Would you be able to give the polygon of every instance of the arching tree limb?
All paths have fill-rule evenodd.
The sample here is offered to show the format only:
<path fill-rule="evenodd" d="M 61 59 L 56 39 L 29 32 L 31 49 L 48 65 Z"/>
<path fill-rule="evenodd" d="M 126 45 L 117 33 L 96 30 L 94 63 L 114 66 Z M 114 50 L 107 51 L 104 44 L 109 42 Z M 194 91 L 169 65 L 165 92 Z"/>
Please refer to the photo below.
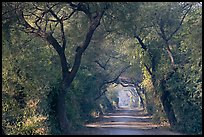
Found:
<path fill-rule="evenodd" d="M 100 63 L 99 60 L 95 60 L 94 62 L 99 65 L 99 66 L 105 70 L 106 70 L 107 63 L 109 62 L 110 58 L 108 58 L 108 59 L 105 63 L 105 64 Z"/>
<path fill-rule="evenodd" d="M 122 73 L 124 73 L 127 69 L 131 67 L 131 65 L 127 65 L 129 66 L 124 67 L 114 79 L 107 81 L 104 82 L 100 85 L 99 90 L 101 91 L 105 85 L 110 84 L 115 82 L 116 84 L 119 77 L 120 77 Z M 107 90 L 106 89 L 102 91 L 99 96 L 94 99 L 95 101 L 101 97 L 103 94 L 104 96 L 104 94 Z"/>

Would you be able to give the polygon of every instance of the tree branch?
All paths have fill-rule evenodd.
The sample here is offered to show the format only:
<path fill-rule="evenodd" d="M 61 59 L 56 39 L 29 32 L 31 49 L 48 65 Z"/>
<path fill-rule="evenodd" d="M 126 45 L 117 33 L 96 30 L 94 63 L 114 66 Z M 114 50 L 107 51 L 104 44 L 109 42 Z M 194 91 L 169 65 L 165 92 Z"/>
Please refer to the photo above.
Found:
<path fill-rule="evenodd" d="M 146 45 L 145 45 L 138 35 L 137 36 L 135 32 L 134 36 L 138 41 L 142 48 L 143 49 L 146 51 L 147 49 Z"/>
<path fill-rule="evenodd" d="M 159 35 L 166 41 L 168 41 L 168 38 L 167 40 L 166 35 L 164 29 L 164 23 L 162 19 L 161 18 L 159 24 L 159 28 L 161 32 L 161 33 L 158 32 Z"/>
<path fill-rule="evenodd" d="M 122 82 L 119 83 L 124 87 L 135 87 L 133 86 L 135 85 L 130 83 L 126 84 Z"/>
<path fill-rule="evenodd" d="M 173 55 L 170 49 L 168 43 L 166 46 L 166 49 L 170 58 L 172 66 L 173 66 L 174 69 L 175 67 L 175 65 Z"/>
<path fill-rule="evenodd" d="M 100 60 L 95 60 L 94 62 L 99 65 L 99 66 L 105 70 L 106 70 L 107 63 L 109 62 L 110 58 L 104 63 L 106 64 L 102 65 L 99 61 Z"/>
<path fill-rule="evenodd" d="M 30 29 L 28 30 L 31 34 L 32 33 L 36 30 L 37 30 L 37 29 L 33 27 L 25 20 L 24 16 L 23 11 L 19 11 L 18 20 L 20 21 L 21 25 L 23 25 L 26 29 Z"/>
<path fill-rule="evenodd" d="M 189 11 L 191 10 L 192 6 L 191 4 L 189 8 L 190 9 L 188 9 L 182 18 L 178 26 L 175 30 L 174 33 L 173 31 L 171 35 L 170 33 L 170 35 L 167 39 L 168 42 L 172 37 L 180 28 L 181 27 L 184 20 Z"/>
<path fill-rule="evenodd" d="M 117 80 L 121 75 L 123 73 L 129 68 L 131 67 L 131 65 L 127 65 L 129 66 L 124 67 L 119 73 L 116 77 L 115 79 L 105 82 L 108 83 L 112 83 L 117 81 Z"/>
<path fill-rule="evenodd" d="M 131 65 L 127 65 L 129 66 L 124 67 L 119 73 L 113 80 L 111 80 L 103 82 L 99 88 L 100 92 L 103 87 L 105 85 L 116 82 L 123 72 L 124 73 L 129 67 L 130 69 Z M 99 96 L 94 99 L 95 100 L 99 99 L 107 90 L 104 90 Z"/>
<path fill-rule="evenodd" d="M 152 77 L 152 73 L 149 67 L 144 63 L 144 65 L 147 70 Z"/>
<path fill-rule="evenodd" d="M 102 95 L 104 95 L 107 90 L 105 89 L 99 96 L 94 99 L 94 101 L 98 100 Z"/>
<path fill-rule="evenodd" d="M 64 30 L 63 18 L 61 19 L 53 12 L 55 11 L 52 11 L 51 9 L 49 10 L 51 14 L 55 17 L 60 24 L 61 30 L 62 35 L 61 33 L 62 37 L 61 35 L 62 41 L 62 49 L 65 50 L 66 42 L 66 40 Z"/>
<path fill-rule="evenodd" d="M 67 60 L 66 59 L 63 48 L 60 45 L 57 41 L 52 35 L 51 33 L 47 33 L 41 30 L 42 29 L 38 30 L 36 29 L 29 24 L 25 19 L 23 15 L 23 14 L 22 10 L 20 13 L 21 13 L 19 17 L 22 20 L 20 20 L 25 27 L 30 30 L 30 33 L 34 33 L 41 37 L 42 38 L 44 38 L 47 42 L 53 46 L 53 47 L 57 52 L 60 58 L 62 71 L 62 76 L 64 80 L 68 72 Z"/>
<path fill-rule="evenodd" d="M 73 81 L 74 77 L 75 77 L 80 65 L 81 61 L 81 59 L 82 55 L 88 46 L 91 40 L 94 33 L 94 32 L 99 25 L 100 23 L 100 21 L 102 17 L 103 13 L 99 13 L 97 17 L 93 19 L 90 23 L 89 29 L 87 33 L 84 41 L 82 46 L 78 46 L 76 50 L 75 58 L 74 63 L 71 70 L 69 77 L 67 77 L 67 82 L 70 83 Z"/>
<path fill-rule="evenodd" d="M 66 20 L 70 18 L 71 18 L 71 17 L 76 11 L 77 10 L 73 10 L 68 17 L 66 17 L 62 20 Z"/>
<path fill-rule="evenodd" d="M 88 8 L 87 5 L 85 3 L 79 2 L 77 5 L 71 2 L 68 2 L 69 5 L 73 10 L 80 11 L 84 12 L 89 18 L 91 18 L 91 14 L 89 10 L 89 6 Z"/>
<path fill-rule="evenodd" d="M 49 43 L 50 44 L 52 45 L 59 55 L 63 52 L 61 47 L 59 43 L 57 41 L 52 35 L 53 34 L 48 34 L 47 32 L 46 39 Z"/>

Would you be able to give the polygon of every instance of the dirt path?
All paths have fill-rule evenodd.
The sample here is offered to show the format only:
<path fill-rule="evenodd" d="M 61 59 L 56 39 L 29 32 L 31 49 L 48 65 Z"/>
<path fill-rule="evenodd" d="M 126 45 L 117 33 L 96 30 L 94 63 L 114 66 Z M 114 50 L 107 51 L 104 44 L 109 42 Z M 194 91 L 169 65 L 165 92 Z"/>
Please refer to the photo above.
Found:
<path fill-rule="evenodd" d="M 142 109 L 132 109 L 122 108 L 124 109 L 119 109 L 112 113 L 107 114 L 98 119 L 96 122 L 87 124 L 84 126 L 88 127 L 86 128 L 81 131 L 77 131 L 76 135 L 77 134 L 86 135 L 183 135 L 180 133 L 178 133 L 167 130 L 169 129 L 165 129 L 160 125 L 154 124 L 151 122 L 153 117 L 146 115 Z"/>

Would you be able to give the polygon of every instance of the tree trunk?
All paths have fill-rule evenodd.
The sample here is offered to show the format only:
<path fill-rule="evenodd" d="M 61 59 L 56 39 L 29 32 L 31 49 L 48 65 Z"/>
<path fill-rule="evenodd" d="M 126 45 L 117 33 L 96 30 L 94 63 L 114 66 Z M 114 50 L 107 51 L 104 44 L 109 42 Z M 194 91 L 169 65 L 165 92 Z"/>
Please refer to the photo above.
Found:
<path fill-rule="evenodd" d="M 71 126 L 67 118 L 66 111 L 67 110 L 66 105 L 66 101 L 65 103 L 66 97 L 66 92 L 65 92 L 62 90 L 60 90 L 58 94 L 57 101 L 57 114 L 61 130 L 62 134 L 69 134 L 69 130 L 71 127 Z"/>
<path fill-rule="evenodd" d="M 165 90 L 164 81 L 163 79 L 161 82 L 162 90 L 162 94 L 160 98 L 165 112 L 169 121 L 171 127 L 175 126 L 177 124 L 177 120 L 175 116 L 174 109 L 173 111 L 173 106 L 172 106 L 170 101 L 169 98 L 170 94 L 169 91 Z"/>
<path fill-rule="evenodd" d="M 165 90 L 165 79 L 162 79 L 161 84 L 162 94 L 160 98 L 163 106 L 168 119 L 171 126 L 171 127 L 177 124 L 177 120 L 174 113 L 173 106 L 171 105 L 171 101 L 169 99 L 170 94 L 169 92 Z M 157 87 L 155 86 L 156 82 L 156 76 L 155 78 L 156 67 L 156 58 L 154 54 L 150 54 L 152 53 L 149 50 L 148 52 L 150 56 L 151 62 L 152 72 L 148 70 L 150 70 L 147 66 L 146 64 L 145 66 L 147 70 L 150 74 L 152 79 L 153 87 Z M 169 56 L 171 60 L 171 63 L 173 67 L 173 70 L 175 70 L 174 59 L 168 44 L 168 39 L 167 41 L 164 34 L 163 37 L 166 43 L 167 47 L 167 51 Z M 136 37 L 140 44 L 142 48 L 146 51 L 147 51 L 146 45 L 145 45 L 139 37 L 140 36 L 136 36 Z M 168 77 L 169 79 L 174 72 L 172 74 L 172 72 L 167 75 L 167 79 Z M 146 102 L 148 106 L 147 98 L 146 101 Z"/>
<path fill-rule="evenodd" d="M 140 92 L 141 91 L 136 90 L 137 93 L 140 99 L 140 102 L 143 109 L 145 108 L 144 103 L 144 101 Z"/>

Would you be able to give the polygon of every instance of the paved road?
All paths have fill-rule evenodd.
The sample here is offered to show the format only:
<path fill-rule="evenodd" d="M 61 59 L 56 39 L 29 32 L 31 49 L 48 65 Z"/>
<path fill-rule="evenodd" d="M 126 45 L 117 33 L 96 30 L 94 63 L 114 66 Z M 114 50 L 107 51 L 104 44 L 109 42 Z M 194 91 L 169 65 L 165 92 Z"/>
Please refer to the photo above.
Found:
<path fill-rule="evenodd" d="M 161 125 L 154 124 L 150 121 L 152 121 L 152 117 L 147 115 L 142 109 L 135 109 L 121 108 L 123 109 L 119 109 L 112 113 L 109 113 L 103 116 L 96 121 L 97 122 L 87 124 L 85 125 L 87 128 L 77 132 L 76 134 L 87 135 L 183 135 L 180 133 L 173 132 L 167 129 L 163 129 Z"/>

